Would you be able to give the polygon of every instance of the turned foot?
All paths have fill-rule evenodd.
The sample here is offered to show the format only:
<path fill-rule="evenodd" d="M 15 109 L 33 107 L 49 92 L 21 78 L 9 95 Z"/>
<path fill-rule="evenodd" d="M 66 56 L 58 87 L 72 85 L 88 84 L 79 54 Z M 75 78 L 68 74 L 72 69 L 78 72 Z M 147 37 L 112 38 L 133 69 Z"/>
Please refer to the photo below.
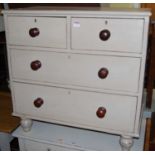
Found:
<path fill-rule="evenodd" d="M 120 139 L 120 143 L 122 151 L 129 151 L 133 145 L 133 138 L 129 136 L 121 136 Z"/>
<path fill-rule="evenodd" d="M 22 119 L 21 122 L 21 126 L 25 132 L 27 132 L 31 130 L 32 124 L 32 120 L 30 119 Z"/>

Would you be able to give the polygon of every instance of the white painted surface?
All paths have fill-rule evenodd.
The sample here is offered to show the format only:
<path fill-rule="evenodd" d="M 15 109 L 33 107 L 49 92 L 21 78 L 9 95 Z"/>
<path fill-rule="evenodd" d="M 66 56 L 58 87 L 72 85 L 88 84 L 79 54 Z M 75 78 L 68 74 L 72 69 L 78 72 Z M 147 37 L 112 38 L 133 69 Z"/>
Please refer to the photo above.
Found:
<path fill-rule="evenodd" d="M 46 119 L 50 122 L 58 122 L 64 124 L 99 130 L 104 131 L 113 130 L 113 132 L 121 131 L 122 133 L 126 132 L 133 133 L 134 125 L 135 111 L 137 103 L 137 98 L 133 97 L 114 95 L 98 93 L 81 91 L 75 90 L 52 87 L 48 87 L 33 85 L 14 83 L 13 84 L 15 100 L 15 107 L 14 111 L 25 116 L 27 115 L 31 118 L 35 117 L 39 120 Z M 96 116 L 96 112 L 100 106 L 106 108 L 106 113 L 105 117 L 101 119 Z M 42 98 L 44 101 L 43 105 L 39 108 L 36 108 L 33 102 L 38 98 Z M 129 109 L 126 111 L 122 109 Z"/>
<path fill-rule="evenodd" d="M 85 87 L 95 88 L 109 90 L 132 92 L 138 92 L 139 76 L 139 71 L 141 62 L 140 58 L 123 57 L 90 55 L 68 54 L 64 53 L 35 51 L 27 50 L 28 51 L 22 50 L 17 50 L 11 49 L 11 64 L 13 72 L 12 73 L 14 80 L 22 80 L 55 83 Z M 34 60 L 39 60 L 42 64 L 41 68 L 36 71 L 33 71 L 30 66 L 31 62 L 36 61 Z M 99 79 L 98 73 L 101 68 L 107 68 L 109 73 L 105 79 Z"/>
<path fill-rule="evenodd" d="M 50 16 L 54 15 L 59 16 L 65 15 L 63 16 L 70 15 L 75 15 L 84 16 L 82 15 L 89 16 L 100 16 L 109 17 L 107 16 L 114 17 L 124 17 L 141 18 L 146 17 L 151 15 L 150 9 L 146 9 L 142 8 L 138 9 L 132 8 L 134 9 L 128 8 L 121 9 L 119 8 L 112 8 L 106 7 L 108 8 L 96 7 L 53 7 L 49 6 L 45 7 L 35 6 L 36 7 L 24 8 L 7 10 L 3 10 L 2 13 L 10 15 L 22 15 L 22 16 L 26 14 L 30 16 L 36 15 L 41 16 Z"/>
<path fill-rule="evenodd" d="M 11 44 L 23 46 L 30 46 L 49 47 L 62 48 L 66 48 L 66 18 L 62 17 L 63 18 L 45 17 L 9 17 L 8 20 L 8 26 L 9 36 L 8 40 L 9 44 Z M 40 33 L 39 35 L 35 37 L 31 37 L 29 34 L 29 30 L 33 28 L 38 28 Z"/>
<path fill-rule="evenodd" d="M 21 127 L 18 128 L 13 134 L 13 136 L 18 137 L 20 141 L 21 150 L 45 150 L 49 149 L 54 150 L 83 150 L 114 151 L 119 151 L 121 150 L 120 146 L 118 142 L 120 138 L 120 137 L 116 135 L 112 135 L 104 133 L 97 132 L 75 128 L 71 128 L 63 126 L 59 126 L 57 125 L 34 121 L 34 123 L 31 131 L 27 133 L 23 131 Z M 144 142 L 145 134 L 145 118 L 142 123 L 142 126 L 139 139 L 134 138 L 134 144 L 131 150 L 134 151 L 143 151 Z"/>
<path fill-rule="evenodd" d="M 124 19 L 94 18 L 80 18 L 76 17 L 78 18 L 72 18 L 72 24 L 71 29 L 72 29 L 71 33 L 72 37 L 72 46 L 71 44 L 72 49 L 94 50 L 106 50 L 113 51 L 118 52 L 116 51 L 129 52 L 141 52 L 143 31 L 143 24 L 144 20 L 140 19 L 134 19 L 136 20 L 130 19 Z M 99 35 L 102 30 L 107 30 L 110 32 L 110 36 L 108 40 L 104 41 L 100 39 Z M 78 22 L 80 26 L 79 27 L 75 27 L 73 23 Z"/>

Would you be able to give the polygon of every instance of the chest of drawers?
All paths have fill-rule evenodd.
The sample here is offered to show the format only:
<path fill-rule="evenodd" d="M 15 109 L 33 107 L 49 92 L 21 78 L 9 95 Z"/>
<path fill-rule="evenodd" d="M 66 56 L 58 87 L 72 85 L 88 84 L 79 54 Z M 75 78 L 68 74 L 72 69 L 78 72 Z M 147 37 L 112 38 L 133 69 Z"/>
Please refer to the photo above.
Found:
<path fill-rule="evenodd" d="M 148 29 L 150 12 L 146 10 L 115 10 L 79 8 L 75 9 L 30 8 L 31 9 L 23 9 L 3 11 L 5 20 L 10 78 L 10 82 L 13 102 L 13 115 L 22 117 L 21 125 L 26 132 L 31 129 L 32 119 L 72 126 L 121 135 L 120 143 L 123 149 L 128 149 L 133 145 L 132 137 L 138 137 L 139 135 L 143 106 L 142 101 L 145 64 L 147 44 Z"/>

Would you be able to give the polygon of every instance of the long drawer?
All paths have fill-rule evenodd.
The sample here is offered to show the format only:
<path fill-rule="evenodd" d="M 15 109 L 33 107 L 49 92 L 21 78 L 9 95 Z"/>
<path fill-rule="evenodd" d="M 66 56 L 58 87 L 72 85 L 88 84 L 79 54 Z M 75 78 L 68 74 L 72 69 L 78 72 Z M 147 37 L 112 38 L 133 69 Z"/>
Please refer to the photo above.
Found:
<path fill-rule="evenodd" d="M 66 28 L 67 30 L 66 18 L 64 17 L 23 17 L 9 16 L 8 19 L 8 43 L 11 45 L 31 46 L 44 47 L 64 48 L 66 48 Z"/>
<path fill-rule="evenodd" d="M 92 92 L 88 92 L 77 90 L 65 89 L 53 87 L 48 87 L 18 83 L 12 83 L 13 92 L 14 100 L 14 112 L 19 115 L 37 119 L 40 120 L 47 120 L 50 122 L 54 122 L 58 123 L 65 124 L 102 131 L 108 130 L 126 132 L 133 132 L 134 128 L 135 113 L 136 113 L 137 98 L 135 97 L 124 96 L 105 94 Z"/>
<path fill-rule="evenodd" d="M 21 146 L 20 149 L 22 151 L 77 151 L 81 149 L 74 149 L 76 148 L 72 149 L 74 148 L 65 147 L 57 145 L 48 144 L 35 141 L 24 139 L 19 139 L 19 142 Z"/>
<path fill-rule="evenodd" d="M 117 51 L 124 52 L 131 52 L 136 53 L 134 52 L 141 53 L 143 34 L 143 29 L 144 21 L 141 19 L 125 19 L 105 18 L 72 18 L 71 33 L 72 43 L 71 45 L 72 49 L 94 50 L 101 50 L 112 51 L 119 52 Z"/>
<path fill-rule="evenodd" d="M 101 89 L 116 90 L 132 92 L 138 92 L 139 73 L 140 63 L 140 58 L 119 57 L 111 56 L 84 55 L 74 54 L 68 54 L 52 52 L 31 51 L 19 50 L 15 50 L 11 49 L 11 62 L 12 72 L 13 78 L 17 80 L 20 79 L 36 81 L 43 82 L 50 82 L 68 85 L 71 85 L 85 87 Z"/>

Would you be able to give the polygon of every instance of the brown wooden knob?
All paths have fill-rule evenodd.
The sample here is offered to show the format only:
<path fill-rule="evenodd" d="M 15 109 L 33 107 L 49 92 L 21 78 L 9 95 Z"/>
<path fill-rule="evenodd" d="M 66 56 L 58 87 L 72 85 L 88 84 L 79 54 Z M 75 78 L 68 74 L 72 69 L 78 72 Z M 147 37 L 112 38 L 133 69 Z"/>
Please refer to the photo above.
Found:
<path fill-rule="evenodd" d="M 38 28 L 31 28 L 29 31 L 29 35 L 32 37 L 36 37 L 37 36 L 41 33 L 40 32 Z"/>
<path fill-rule="evenodd" d="M 109 72 L 107 68 L 101 68 L 98 72 L 98 74 L 99 78 L 103 79 L 106 78 Z"/>
<path fill-rule="evenodd" d="M 31 69 L 35 71 L 39 69 L 40 67 L 41 69 L 41 62 L 38 60 L 34 60 L 36 61 L 31 62 L 30 67 L 31 65 Z"/>
<path fill-rule="evenodd" d="M 40 108 L 44 102 L 42 98 L 36 98 L 38 99 L 34 100 L 34 106 L 38 108 Z"/>
<path fill-rule="evenodd" d="M 111 35 L 110 31 L 106 29 L 104 30 L 102 30 L 99 35 L 100 39 L 103 41 L 105 41 L 109 39 Z"/>
<path fill-rule="evenodd" d="M 96 110 L 96 114 L 99 118 L 103 118 L 104 117 L 106 113 L 106 109 L 103 107 L 99 107 L 97 111 Z"/>

